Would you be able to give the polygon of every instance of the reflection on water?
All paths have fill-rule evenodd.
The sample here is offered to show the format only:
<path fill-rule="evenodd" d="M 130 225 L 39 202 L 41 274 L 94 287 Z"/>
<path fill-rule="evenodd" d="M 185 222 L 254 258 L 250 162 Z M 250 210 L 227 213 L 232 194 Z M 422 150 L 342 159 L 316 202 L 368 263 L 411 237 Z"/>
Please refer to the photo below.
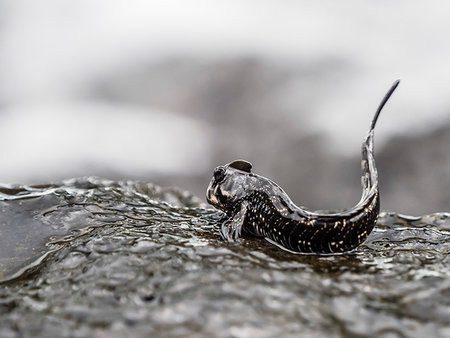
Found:
<path fill-rule="evenodd" d="M 245 238 L 235 243 L 226 243 L 221 240 L 217 227 L 224 215 L 211 209 L 205 209 L 198 199 L 188 193 L 137 182 L 117 182 L 88 178 L 67 181 L 63 184 L 37 187 L 15 186 L 0 186 L 0 290 L 0 337 L 33 336 L 106 336 L 110 337 L 179 336 L 262 337 L 307 335 L 311 336 L 400 337 L 448 336 L 450 329 L 450 214 L 443 213 L 414 218 L 385 212 L 367 242 L 351 254 L 332 256 L 293 255 L 282 251 L 261 239 Z"/>

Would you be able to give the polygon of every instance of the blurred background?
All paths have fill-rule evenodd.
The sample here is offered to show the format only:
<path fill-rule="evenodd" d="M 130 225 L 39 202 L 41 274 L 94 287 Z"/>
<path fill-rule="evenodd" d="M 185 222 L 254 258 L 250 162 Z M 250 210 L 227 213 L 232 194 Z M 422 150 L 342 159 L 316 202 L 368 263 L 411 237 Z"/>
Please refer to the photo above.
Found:
<path fill-rule="evenodd" d="M 179 186 L 203 197 L 214 167 L 241 157 L 252 162 L 255 172 L 271 178 L 285 189 L 296 203 L 314 209 L 338 209 L 353 206 L 360 199 L 360 146 L 377 105 L 395 79 L 403 81 L 378 120 L 375 142 L 383 209 L 415 215 L 450 210 L 450 2 L 437 0 L 431 5 L 423 1 L 288 1 L 260 0 L 122 1 L 0 0 L 0 182 L 33 184 L 53 182 L 77 176 L 94 175 L 114 179 L 141 179 L 167 186 Z"/>

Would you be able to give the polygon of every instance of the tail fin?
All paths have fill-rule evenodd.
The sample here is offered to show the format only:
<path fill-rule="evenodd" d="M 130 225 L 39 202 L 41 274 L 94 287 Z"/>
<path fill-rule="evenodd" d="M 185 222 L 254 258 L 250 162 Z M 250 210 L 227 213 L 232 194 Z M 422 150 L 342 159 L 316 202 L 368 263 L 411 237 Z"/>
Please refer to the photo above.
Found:
<path fill-rule="evenodd" d="M 362 184 L 363 192 L 362 197 L 360 203 L 364 202 L 365 199 L 378 189 L 378 176 L 373 152 L 374 150 L 373 140 L 374 134 L 374 129 L 379 115 L 384 106 L 391 96 L 399 84 L 401 80 L 396 80 L 392 86 L 386 94 L 379 105 L 374 117 L 372 121 L 370 129 L 363 143 L 362 148 Z"/>
<path fill-rule="evenodd" d="M 384 106 L 387 102 L 399 84 L 400 82 L 400 80 L 396 80 L 393 84 L 380 103 L 373 119 L 371 125 L 370 130 L 372 130 L 374 129 L 379 115 Z"/>

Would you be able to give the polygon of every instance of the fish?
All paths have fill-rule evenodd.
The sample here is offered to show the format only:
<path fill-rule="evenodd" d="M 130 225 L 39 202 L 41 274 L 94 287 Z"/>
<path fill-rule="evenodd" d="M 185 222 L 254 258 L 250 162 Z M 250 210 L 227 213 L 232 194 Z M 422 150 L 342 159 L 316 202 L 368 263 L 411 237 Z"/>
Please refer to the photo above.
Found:
<path fill-rule="evenodd" d="M 400 83 L 397 79 L 393 84 L 380 103 L 371 122 L 369 131 L 362 144 L 361 178 L 362 196 L 359 202 L 349 210 L 332 212 L 315 212 L 296 205 L 281 187 L 271 180 L 252 172 L 252 164 L 245 160 L 239 159 L 215 168 L 206 193 L 207 202 L 227 215 L 219 230 L 223 238 L 228 241 L 235 241 L 243 234 L 263 237 L 268 241 L 284 250 L 294 253 L 317 254 L 334 254 L 352 251 L 365 241 L 377 222 L 380 209 L 380 198 L 378 184 L 378 175 L 375 163 L 374 152 L 374 131 L 379 116 L 383 108 Z"/>

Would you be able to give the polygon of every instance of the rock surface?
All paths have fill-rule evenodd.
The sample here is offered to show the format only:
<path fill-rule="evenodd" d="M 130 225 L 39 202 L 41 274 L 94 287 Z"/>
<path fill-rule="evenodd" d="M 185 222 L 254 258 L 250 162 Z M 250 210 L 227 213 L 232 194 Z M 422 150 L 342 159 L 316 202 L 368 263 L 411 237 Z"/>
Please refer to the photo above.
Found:
<path fill-rule="evenodd" d="M 234 243 L 221 241 L 217 228 L 224 216 L 215 210 L 207 209 L 191 194 L 174 189 L 165 189 L 142 182 L 115 182 L 92 178 L 70 180 L 60 184 L 37 187 L 15 186 L 0 187 L 0 302 L 0 337 L 39 337 L 60 336 L 83 337 L 175 337 L 186 336 L 209 337 L 282 337 L 395 336 L 422 337 L 428 336 L 445 337 L 450 333 L 450 259 L 450 216 L 447 212 L 415 218 L 385 212 L 367 241 L 354 252 L 336 256 L 295 255 L 282 251 L 261 239 L 246 237 Z"/>

